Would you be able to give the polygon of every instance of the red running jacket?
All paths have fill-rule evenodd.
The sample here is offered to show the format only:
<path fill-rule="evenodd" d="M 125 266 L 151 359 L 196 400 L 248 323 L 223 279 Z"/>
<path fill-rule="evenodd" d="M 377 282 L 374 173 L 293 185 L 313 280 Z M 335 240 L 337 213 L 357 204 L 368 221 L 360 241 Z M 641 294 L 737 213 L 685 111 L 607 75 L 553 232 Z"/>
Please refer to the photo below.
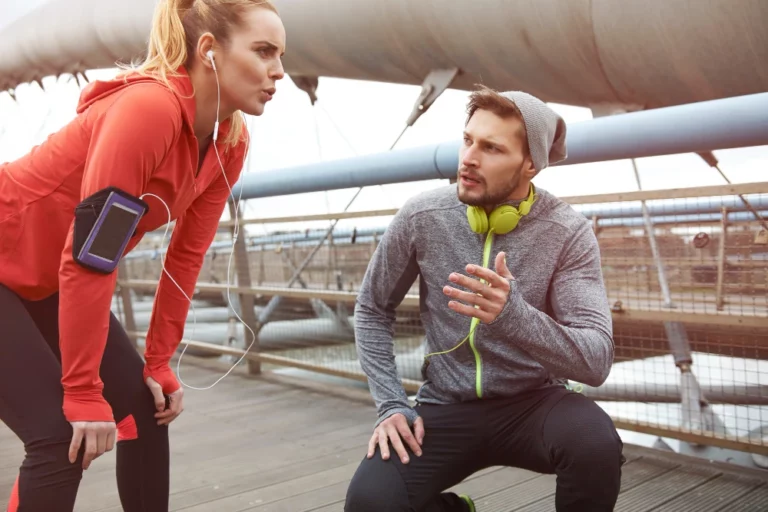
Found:
<path fill-rule="evenodd" d="M 185 69 L 181 68 L 179 77 L 170 77 L 171 89 L 156 79 L 134 75 L 90 84 L 81 93 L 76 118 L 20 159 L 0 165 L 0 283 L 32 302 L 60 292 L 59 329 L 64 396 L 63 411 L 67 421 L 114 421 L 111 408 L 103 397 L 99 368 L 107 338 L 110 310 L 118 272 L 106 276 L 86 269 L 74 261 L 72 252 L 74 209 L 85 197 L 112 185 L 137 197 L 148 192 L 164 198 L 176 223 L 166 256 L 166 269 L 191 298 L 206 252 L 214 237 L 230 192 L 212 145 L 208 148 L 198 174 L 198 143 L 194 133 L 195 104 L 191 82 Z M 150 376 L 161 384 L 168 395 L 180 387 L 168 363 L 181 340 L 190 304 L 163 272 L 157 290 L 146 342 L 144 377 Z M 223 143 L 231 123 L 221 122 L 217 146 L 231 187 L 239 180 L 247 144 L 245 135 L 237 145 L 226 149 Z M 141 221 L 125 252 L 132 250 L 145 234 L 167 224 L 167 209 L 155 198 L 148 196 L 143 199 L 151 208 Z"/>

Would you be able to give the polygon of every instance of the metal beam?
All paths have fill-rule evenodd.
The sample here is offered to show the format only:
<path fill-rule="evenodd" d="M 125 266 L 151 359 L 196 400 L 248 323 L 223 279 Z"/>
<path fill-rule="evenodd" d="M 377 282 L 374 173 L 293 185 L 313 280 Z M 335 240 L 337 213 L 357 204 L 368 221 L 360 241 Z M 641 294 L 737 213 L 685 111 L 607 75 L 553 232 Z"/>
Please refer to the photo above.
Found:
<path fill-rule="evenodd" d="M 596 162 L 757 146 L 768 144 L 768 93 L 757 94 L 605 117 L 575 123 L 569 126 L 567 140 L 569 158 L 557 165 L 571 165 Z M 436 179 L 449 179 L 455 175 L 458 167 L 458 152 L 461 142 L 457 140 L 424 146 L 282 169 L 277 172 L 247 174 L 235 186 L 235 195 L 239 195 L 242 186 L 242 198 L 247 199 Z"/>

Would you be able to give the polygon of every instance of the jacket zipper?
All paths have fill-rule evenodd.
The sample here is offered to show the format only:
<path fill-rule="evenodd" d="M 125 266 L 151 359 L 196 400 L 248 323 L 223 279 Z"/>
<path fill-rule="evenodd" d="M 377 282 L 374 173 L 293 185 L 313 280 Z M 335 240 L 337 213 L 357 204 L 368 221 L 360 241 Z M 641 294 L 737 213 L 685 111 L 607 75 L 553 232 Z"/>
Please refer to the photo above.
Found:
<path fill-rule="evenodd" d="M 482 359 L 477 348 L 475 340 L 475 330 L 479 323 L 479 319 L 473 316 L 470 328 L 470 346 L 475 356 L 476 368 L 476 393 L 478 398 L 482 398 Z M 483 266 L 487 268 L 489 264 L 490 257 L 493 241 L 493 230 L 490 230 L 485 241 L 483 255 Z M 482 284 L 487 282 L 481 278 Z"/>

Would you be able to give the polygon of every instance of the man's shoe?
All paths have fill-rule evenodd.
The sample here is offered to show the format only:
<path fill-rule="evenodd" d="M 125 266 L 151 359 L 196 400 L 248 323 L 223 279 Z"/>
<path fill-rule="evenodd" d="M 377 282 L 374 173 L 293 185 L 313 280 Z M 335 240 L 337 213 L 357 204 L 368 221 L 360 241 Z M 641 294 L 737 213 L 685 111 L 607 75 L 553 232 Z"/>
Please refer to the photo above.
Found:
<path fill-rule="evenodd" d="M 466 503 L 468 507 L 470 512 L 476 512 L 476 509 L 473 501 L 469 496 L 465 495 L 460 495 L 459 497 Z"/>

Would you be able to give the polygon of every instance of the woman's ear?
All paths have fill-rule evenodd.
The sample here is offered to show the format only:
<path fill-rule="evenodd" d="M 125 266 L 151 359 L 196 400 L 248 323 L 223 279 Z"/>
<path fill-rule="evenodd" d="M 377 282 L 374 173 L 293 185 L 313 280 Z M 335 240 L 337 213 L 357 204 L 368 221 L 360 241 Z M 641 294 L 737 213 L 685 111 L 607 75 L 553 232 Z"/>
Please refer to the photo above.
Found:
<path fill-rule="evenodd" d="M 214 70 L 214 64 L 211 59 L 215 59 L 216 53 L 215 42 L 215 38 L 209 31 L 200 36 L 195 51 L 197 60 L 201 61 L 202 65 L 211 70 Z"/>

